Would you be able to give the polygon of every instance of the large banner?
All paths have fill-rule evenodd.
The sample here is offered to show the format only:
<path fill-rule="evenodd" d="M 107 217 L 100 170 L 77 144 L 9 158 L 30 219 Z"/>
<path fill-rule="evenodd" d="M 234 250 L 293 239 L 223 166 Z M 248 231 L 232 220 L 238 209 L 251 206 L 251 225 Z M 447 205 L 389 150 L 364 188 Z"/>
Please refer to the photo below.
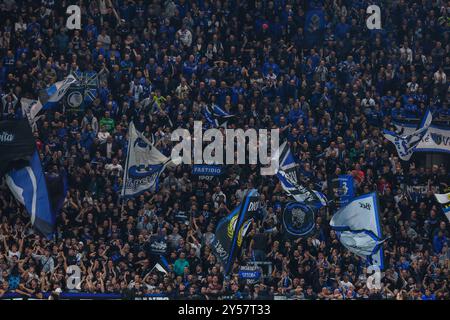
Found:
<path fill-rule="evenodd" d="M 211 243 L 213 251 L 218 259 L 224 267 L 224 273 L 228 274 L 231 268 L 235 258 L 238 255 L 243 243 L 243 239 L 249 227 L 254 216 L 259 208 L 259 196 L 256 190 L 254 189 L 247 193 L 242 202 L 227 216 L 222 219 L 218 224 L 215 235 Z"/>
<path fill-rule="evenodd" d="M 334 214 L 330 222 L 331 228 L 337 232 L 340 242 L 349 250 L 359 256 L 365 258 L 368 264 L 377 265 L 382 271 L 384 266 L 383 257 L 383 252 L 382 243 L 384 242 L 379 214 L 379 207 L 376 193 L 371 193 L 353 199 L 348 205 L 342 208 Z"/>
<path fill-rule="evenodd" d="M 414 152 L 441 152 L 450 153 L 450 127 L 432 124 L 428 129 L 427 133 L 424 136 L 415 149 Z M 394 123 L 398 130 L 399 131 L 403 130 L 403 134 L 410 134 L 414 132 L 416 127 L 414 124 L 409 124 L 397 122 L 398 123 Z"/>
<path fill-rule="evenodd" d="M 129 127 L 128 151 L 124 173 L 122 195 L 124 197 L 135 196 L 146 191 L 154 192 L 158 190 L 159 177 L 165 168 L 169 164 L 170 159 L 166 157 L 155 148 L 141 133 L 137 131 L 132 121 Z"/>

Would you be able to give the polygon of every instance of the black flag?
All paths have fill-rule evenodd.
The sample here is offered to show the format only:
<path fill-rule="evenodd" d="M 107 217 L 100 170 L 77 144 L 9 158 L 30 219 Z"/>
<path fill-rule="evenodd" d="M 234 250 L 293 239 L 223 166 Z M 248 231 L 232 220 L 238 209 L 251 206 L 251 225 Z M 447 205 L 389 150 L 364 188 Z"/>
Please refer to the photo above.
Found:
<path fill-rule="evenodd" d="M 30 161 L 35 150 L 35 140 L 32 133 L 31 128 L 27 119 L 20 120 L 8 120 L 0 121 L 0 176 L 2 176 L 13 167 L 13 162 L 21 161 L 25 167 Z"/>
<path fill-rule="evenodd" d="M 240 205 L 234 209 L 232 213 L 222 219 L 218 224 L 212 244 L 213 251 L 224 267 L 224 273 L 228 274 L 231 268 L 235 258 L 239 253 L 244 237 L 253 218 L 259 208 L 259 196 L 256 190 L 254 189 L 247 193 Z"/>

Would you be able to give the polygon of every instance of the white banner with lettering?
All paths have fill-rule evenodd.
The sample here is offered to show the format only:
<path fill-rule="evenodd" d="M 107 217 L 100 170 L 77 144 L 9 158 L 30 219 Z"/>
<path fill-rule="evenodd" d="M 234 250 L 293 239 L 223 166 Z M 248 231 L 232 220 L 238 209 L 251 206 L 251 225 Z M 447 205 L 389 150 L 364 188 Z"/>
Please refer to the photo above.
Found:
<path fill-rule="evenodd" d="M 450 153 L 450 127 L 435 125 L 432 124 L 425 135 L 422 140 L 417 146 L 414 152 L 443 152 Z M 411 124 L 395 123 L 397 130 L 403 130 L 402 134 L 410 134 L 416 130 L 416 126 Z"/>

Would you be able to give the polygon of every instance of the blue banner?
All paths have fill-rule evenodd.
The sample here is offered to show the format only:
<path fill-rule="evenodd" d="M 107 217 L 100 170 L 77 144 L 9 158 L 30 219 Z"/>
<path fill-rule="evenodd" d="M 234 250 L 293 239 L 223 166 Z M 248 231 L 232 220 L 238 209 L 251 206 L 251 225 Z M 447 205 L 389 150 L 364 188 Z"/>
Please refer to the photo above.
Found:
<path fill-rule="evenodd" d="M 218 176 L 222 174 L 223 172 L 223 167 L 219 165 L 206 165 L 203 164 L 199 165 L 193 165 L 192 169 L 192 173 L 193 175 L 212 176 Z"/>
<path fill-rule="evenodd" d="M 340 175 L 336 178 L 332 180 L 332 193 L 334 196 L 334 200 L 337 206 L 342 207 L 346 205 L 351 202 L 351 200 L 355 197 L 354 182 L 354 178 L 350 175 Z"/>
<path fill-rule="evenodd" d="M 305 25 L 305 34 L 308 35 L 317 35 L 317 33 L 322 31 L 325 27 L 325 15 L 323 10 L 321 9 L 311 9 L 313 10 L 308 10 L 306 14 Z"/>
<path fill-rule="evenodd" d="M 245 280 L 248 284 L 253 284 L 259 281 L 262 275 L 259 267 L 255 265 L 251 265 L 247 266 L 242 266 L 239 270 L 238 275 L 239 279 Z"/>

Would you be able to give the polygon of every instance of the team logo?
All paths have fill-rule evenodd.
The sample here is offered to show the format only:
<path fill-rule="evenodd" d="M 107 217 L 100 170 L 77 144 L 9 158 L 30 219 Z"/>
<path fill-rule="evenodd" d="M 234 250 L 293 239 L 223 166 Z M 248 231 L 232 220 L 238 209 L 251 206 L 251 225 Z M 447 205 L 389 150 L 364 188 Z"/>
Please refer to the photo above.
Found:
<path fill-rule="evenodd" d="M 283 213 L 282 219 L 283 225 L 286 230 L 290 235 L 298 237 L 305 236 L 311 232 L 314 228 L 315 224 L 315 215 L 313 209 L 308 205 L 296 202 L 291 202 L 287 204 L 287 205 Z"/>
<path fill-rule="evenodd" d="M 81 105 L 83 101 L 83 97 L 81 93 L 78 91 L 73 91 L 68 95 L 67 100 L 68 105 L 72 108 L 76 108 L 80 106 Z"/>

